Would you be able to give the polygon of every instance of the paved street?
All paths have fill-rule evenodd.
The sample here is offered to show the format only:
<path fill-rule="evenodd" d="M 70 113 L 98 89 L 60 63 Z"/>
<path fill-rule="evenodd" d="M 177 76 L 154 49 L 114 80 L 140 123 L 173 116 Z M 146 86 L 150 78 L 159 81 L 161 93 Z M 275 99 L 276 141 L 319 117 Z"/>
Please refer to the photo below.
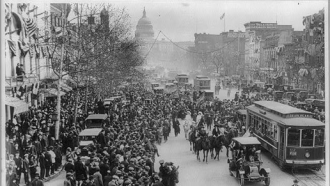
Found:
<path fill-rule="evenodd" d="M 200 162 L 196 159 L 196 155 L 191 152 L 189 148 L 189 142 L 184 137 L 183 128 L 181 123 L 181 134 L 177 137 L 174 136 L 174 130 L 172 130 L 168 141 L 158 146 L 160 157 L 156 157 L 155 170 L 159 172 L 159 160 L 163 160 L 167 162 L 173 162 L 176 166 L 180 165 L 179 172 L 179 182 L 178 186 L 201 186 L 199 185 L 218 186 L 221 184 L 226 185 L 239 185 L 239 182 L 233 177 L 229 175 L 227 159 L 224 148 L 220 156 L 220 161 L 215 160 L 208 158 L 208 163 Z M 287 173 L 281 171 L 269 158 L 270 157 L 263 154 L 262 159 L 264 163 L 262 167 L 269 167 L 271 170 L 271 185 L 276 186 L 281 186 L 292 185 L 293 177 Z M 45 183 L 45 186 L 62 186 L 65 176 L 64 170 L 59 176 L 50 181 Z M 220 90 L 220 99 L 227 99 L 227 95 L 226 90 Z M 247 186 L 260 186 L 265 184 L 261 182 L 259 183 L 246 183 Z M 231 94 L 230 99 L 234 98 L 234 94 Z M 202 161 L 202 150 L 200 155 Z"/>

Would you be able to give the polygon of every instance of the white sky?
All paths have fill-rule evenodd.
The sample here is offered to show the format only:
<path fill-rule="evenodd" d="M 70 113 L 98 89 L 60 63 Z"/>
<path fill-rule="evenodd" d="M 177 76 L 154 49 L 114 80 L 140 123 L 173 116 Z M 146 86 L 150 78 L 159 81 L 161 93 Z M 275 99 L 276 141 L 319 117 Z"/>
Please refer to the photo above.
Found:
<path fill-rule="evenodd" d="M 225 12 L 225 26 L 227 32 L 230 28 L 235 31 L 239 30 L 245 31 L 244 24 L 251 21 L 259 21 L 269 23 L 275 23 L 277 18 L 277 23 L 283 25 L 293 25 L 294 30 L 303 30 L 302 20 L 304 16 L 310 15 L 316 13 L 324 7 L 326 12 L 328 8 L 327 0 L 319 1 L 268 1 L 252 0 L 240 1 L 234 0 L 230 1 L 200 0 L 125 0 L 118 1 L 110 0 L 107 1 L 103 0 L 70 0 L 62 1 L 49 1 L 52 2 L 68 2 L 72 3 L 77 2 L 98 3 L 103 2 L 112 4 L 119 8 L 125 7 L 131 18 L 132 34 L 134 34 L 135 28 L 138 21 L 142 16 L 143 8 L 146 7 L 147 17 L 151 20 L 156 37 L 160 30 L 166 34 L 172 41 L 194 41 L 194 33 L 201 33 L 218 34 L 224 31 L 224 20 L 220 20 L 220 16 Z M 161 33 L 159 39 L 165 37 Z M 44 4 L 45 1 L 38 0 Z M 15 0 L 10 2 L 16 2 Z M 30 2 L 28 0 L 24 2 Z"/>

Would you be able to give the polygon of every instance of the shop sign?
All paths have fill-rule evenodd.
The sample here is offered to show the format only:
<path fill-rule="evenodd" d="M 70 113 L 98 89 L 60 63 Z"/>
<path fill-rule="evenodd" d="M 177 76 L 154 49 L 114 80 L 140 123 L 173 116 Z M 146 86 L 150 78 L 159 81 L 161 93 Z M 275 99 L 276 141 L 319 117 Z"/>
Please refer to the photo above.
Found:
<path fill-rule="evenodd" d="M 228 33 L 227 37 L 235 38 L 239 37 L 240 38 L 245 38 L 245 33 L 239 33 L 235 32 L 237 33 L 233 32 L 235 33 Z"/>
<path fill-rule="evenodd" d="M 270 28 L 276 28 L 277 26 L 277 24 L 275 23 L 251 23 L 245 28 L 251 28 L 249 29 L 254 28 L 258 29 L 261 28 L 259 29 Z"/>

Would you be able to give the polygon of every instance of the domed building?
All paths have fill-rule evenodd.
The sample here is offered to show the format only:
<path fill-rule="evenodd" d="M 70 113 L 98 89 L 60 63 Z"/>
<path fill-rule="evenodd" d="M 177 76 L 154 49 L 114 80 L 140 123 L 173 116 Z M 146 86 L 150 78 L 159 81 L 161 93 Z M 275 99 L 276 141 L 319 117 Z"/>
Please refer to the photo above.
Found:
<path fill-rule="evenodd" d="M 146 12 L 144 7 L 143 15 L 142 18 L 140 18 L 136 27 L 135 35 L 136 39 L 141 39 L 145 41 L 152 40 L 154 39 L 154 34 L 153 27 L 150 20 L 146 17 Z"/>

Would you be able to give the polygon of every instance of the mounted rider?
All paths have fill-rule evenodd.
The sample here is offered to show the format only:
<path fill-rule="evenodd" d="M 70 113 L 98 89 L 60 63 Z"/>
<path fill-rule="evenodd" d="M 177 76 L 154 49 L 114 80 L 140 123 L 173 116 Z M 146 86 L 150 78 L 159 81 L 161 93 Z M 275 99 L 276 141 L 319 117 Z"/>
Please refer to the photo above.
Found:
<path fill-rule="evenodd" d="M 199 140 L 199 139 L 207 136 L 207 134 L 204 126 L 202 126 L 204 125 L 200 126 L 198 132 L 196 134 L 196 141 Z"/>

